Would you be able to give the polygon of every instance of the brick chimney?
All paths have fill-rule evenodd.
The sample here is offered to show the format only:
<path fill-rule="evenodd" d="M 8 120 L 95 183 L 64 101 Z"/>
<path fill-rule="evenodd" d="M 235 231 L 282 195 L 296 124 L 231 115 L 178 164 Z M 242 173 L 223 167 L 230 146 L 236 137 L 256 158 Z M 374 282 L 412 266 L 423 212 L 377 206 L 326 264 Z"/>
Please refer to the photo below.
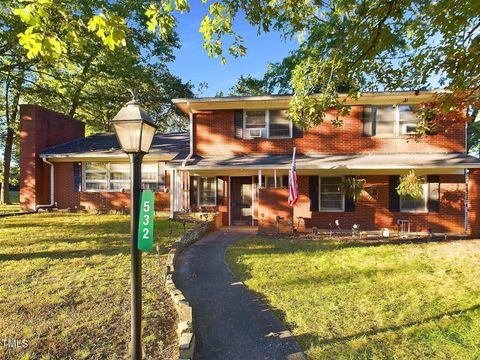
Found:
<path fill-rule="evenodd" d="M 39 154 L 44 150 L 55 145 L 85 137 L 85 124 L 67 115 L 61 114 L 40 106 L 26 104 L 20 106 L 20 205 L 22 210 L 33 210 L 36 205 L 48 204 L 50 201 L 50 166 L 42 161 Z"/>

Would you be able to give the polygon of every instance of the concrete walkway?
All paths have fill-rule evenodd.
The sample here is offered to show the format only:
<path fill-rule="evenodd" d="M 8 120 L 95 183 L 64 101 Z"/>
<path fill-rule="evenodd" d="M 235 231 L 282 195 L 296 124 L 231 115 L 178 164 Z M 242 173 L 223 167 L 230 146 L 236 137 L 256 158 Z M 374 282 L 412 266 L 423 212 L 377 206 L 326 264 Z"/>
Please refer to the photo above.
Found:
<path fill-rule="evenodd" d="M 205 237 L 183 252 L 178 259 L 177 271 L 174 279 L 176 284 L 182 291 L 193 309 L 195 335 L 196 333 L 196 359 L 209 360 L 219 359 L 238 360 L 276 360 L 287 359 L 291 360 L 304 359 L 304 356 L 293 336 L 286 330 L 281 321 L 240 282 L 234 277 L 224 260 L 225 252 L 230 245 L 251 234 L 253 230 L 230 228 L 220 230 Z"/>

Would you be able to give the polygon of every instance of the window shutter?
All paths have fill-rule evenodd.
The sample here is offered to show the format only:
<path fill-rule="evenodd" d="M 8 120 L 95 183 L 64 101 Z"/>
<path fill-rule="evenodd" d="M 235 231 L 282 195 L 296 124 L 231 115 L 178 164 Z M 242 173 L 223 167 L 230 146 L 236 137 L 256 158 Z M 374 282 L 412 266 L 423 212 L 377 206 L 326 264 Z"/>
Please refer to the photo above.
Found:
<path fill-rule="evenodd" d="M 355 212 L 356 203 L 353 198 L 354 197 L 349 197 L 345 196 L 345 212 Z"/>
<path fill-rule="evenodd" d="M 397 188 L 399 184 L 400 178 L 398 175 L 392 175 L 390 176 L 389 177 L 389 210 L 392 212 L 399 212 L 400 210 L 400 197 L 397 192 L 396 188 Z"/>
<path fill-rule="evenodd" d="M 235 110 L 234 113 L 234 137 L 237 138 L 243 138 L 243 120 L 244 122 L 243 115 L 243 110 Z"/>
<path fill-rule="evenodd" d="M 310 211 L 315 212 L 319 211 L 319 177 L 317 176 L 309 176 L 309 189 L 310 207 Z"/>
<path fill-rule="evenodd" d="M 225 180 L 221 177 L 217 177 L 217 205 L 225 205 Z"/>
<path fill-rule="evenodd" d="M 367 106 L 363 107 L 363 113 L 362 117 L 363 127 L 362 135 L 365 136 L 374 136 L 375 134 L 375 124 L 376 108 L 374 107 Z"/>
<path fill-rule="evenodd" d="M 427 177 L 428 187 L 428 191 L 429 191 L 427 204 L 428 212 L 438 213 L 439 212 L 440 204 L 440 189 L 439 176 L 437 175 L 428 175 Z"/>
<path fill-rule="evenodd" d="M 303 128 L 299 125 L 295 123 L 293 123 L 292 126 L 293 126 L 292 133 L 292 137 L 295 138 L 303 138 Z"/>
<path fill-rule="evenodd" d="M 81 176 L 82 174 L 82 164 L 80 163 L 75 162 L 74 164 L 73 162 L 73 187 L 74 187 L 73 191 L 76 192 L 81 192 L 81 188 L 82 180 Z"/>
<path fill-rule="evenodd" d="M 197 206 L 198 184 L 198 177 L 194 176 L 190 176 L 190 207 L 194 207 Z"/>

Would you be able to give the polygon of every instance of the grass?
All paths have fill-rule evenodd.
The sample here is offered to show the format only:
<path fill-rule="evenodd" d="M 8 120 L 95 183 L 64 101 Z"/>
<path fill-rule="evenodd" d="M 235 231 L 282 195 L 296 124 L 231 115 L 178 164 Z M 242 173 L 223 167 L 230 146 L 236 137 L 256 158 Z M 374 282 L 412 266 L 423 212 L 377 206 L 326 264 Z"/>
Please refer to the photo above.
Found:
<path fill-rule="evenodd" d="M 12 203 L 13 204 L 6 205 L 8 204 L 0 204 L 0 214 L 5 213 L 9 213 L 18 212 L 20 211 L 19 198 L 19 192 L 17 191 L 11 191 L 10 194 L 10 199 Z"/>
<path fill-rule="evenodd" d="M 100 215 L 57 213 L 47 213 L 0 219 L 0 338 L 24 340 L 28 341 L 28 348 L 15 349 L 0 347 L 0 359 L 122 359 L 128 357 L 130 336 L 130 292 L 129 217 L 124 215 Z M 168 359 L 176 356 L 175 314 L 162 287 L 163 266 L 160 269 L 156 253 L 143 254 L 143 337 L 144 347 L 149 358 Z M 157 241 L 161 246 L 161 252 L 165 254 L 174 237 L 183 232 L 183 226 L 177 223 L 173 225 L 172 236 L 169 236 L 169 223 L 166 217 L 156 219 L 155 228 Z"/>
<path fill-rule="evenodd" d="M 270 305 L 293 333 L 309 359 L 480 359 L 480 240 L 474 240 L 443 243 L 377 244 L 327 241 L 314 241 L 252 237 L 237 244 L 228 251 L 227 259 L 232 269 L 244 283 Z"/>

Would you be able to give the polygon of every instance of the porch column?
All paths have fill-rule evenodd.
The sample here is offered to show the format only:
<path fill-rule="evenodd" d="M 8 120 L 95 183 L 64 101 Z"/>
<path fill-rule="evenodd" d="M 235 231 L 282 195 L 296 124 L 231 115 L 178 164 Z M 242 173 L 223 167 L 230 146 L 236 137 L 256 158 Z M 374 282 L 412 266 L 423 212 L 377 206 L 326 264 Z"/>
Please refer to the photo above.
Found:
<path fill-rule="evenodd" d="M 175 169 L 171 169 L 170 172 L 170 219 L 173 219 L 175 210 L 174 207 L 175 207 L 175 203 L 174 199 L 175 199 L 174 195 L 175 191 Z"/>

